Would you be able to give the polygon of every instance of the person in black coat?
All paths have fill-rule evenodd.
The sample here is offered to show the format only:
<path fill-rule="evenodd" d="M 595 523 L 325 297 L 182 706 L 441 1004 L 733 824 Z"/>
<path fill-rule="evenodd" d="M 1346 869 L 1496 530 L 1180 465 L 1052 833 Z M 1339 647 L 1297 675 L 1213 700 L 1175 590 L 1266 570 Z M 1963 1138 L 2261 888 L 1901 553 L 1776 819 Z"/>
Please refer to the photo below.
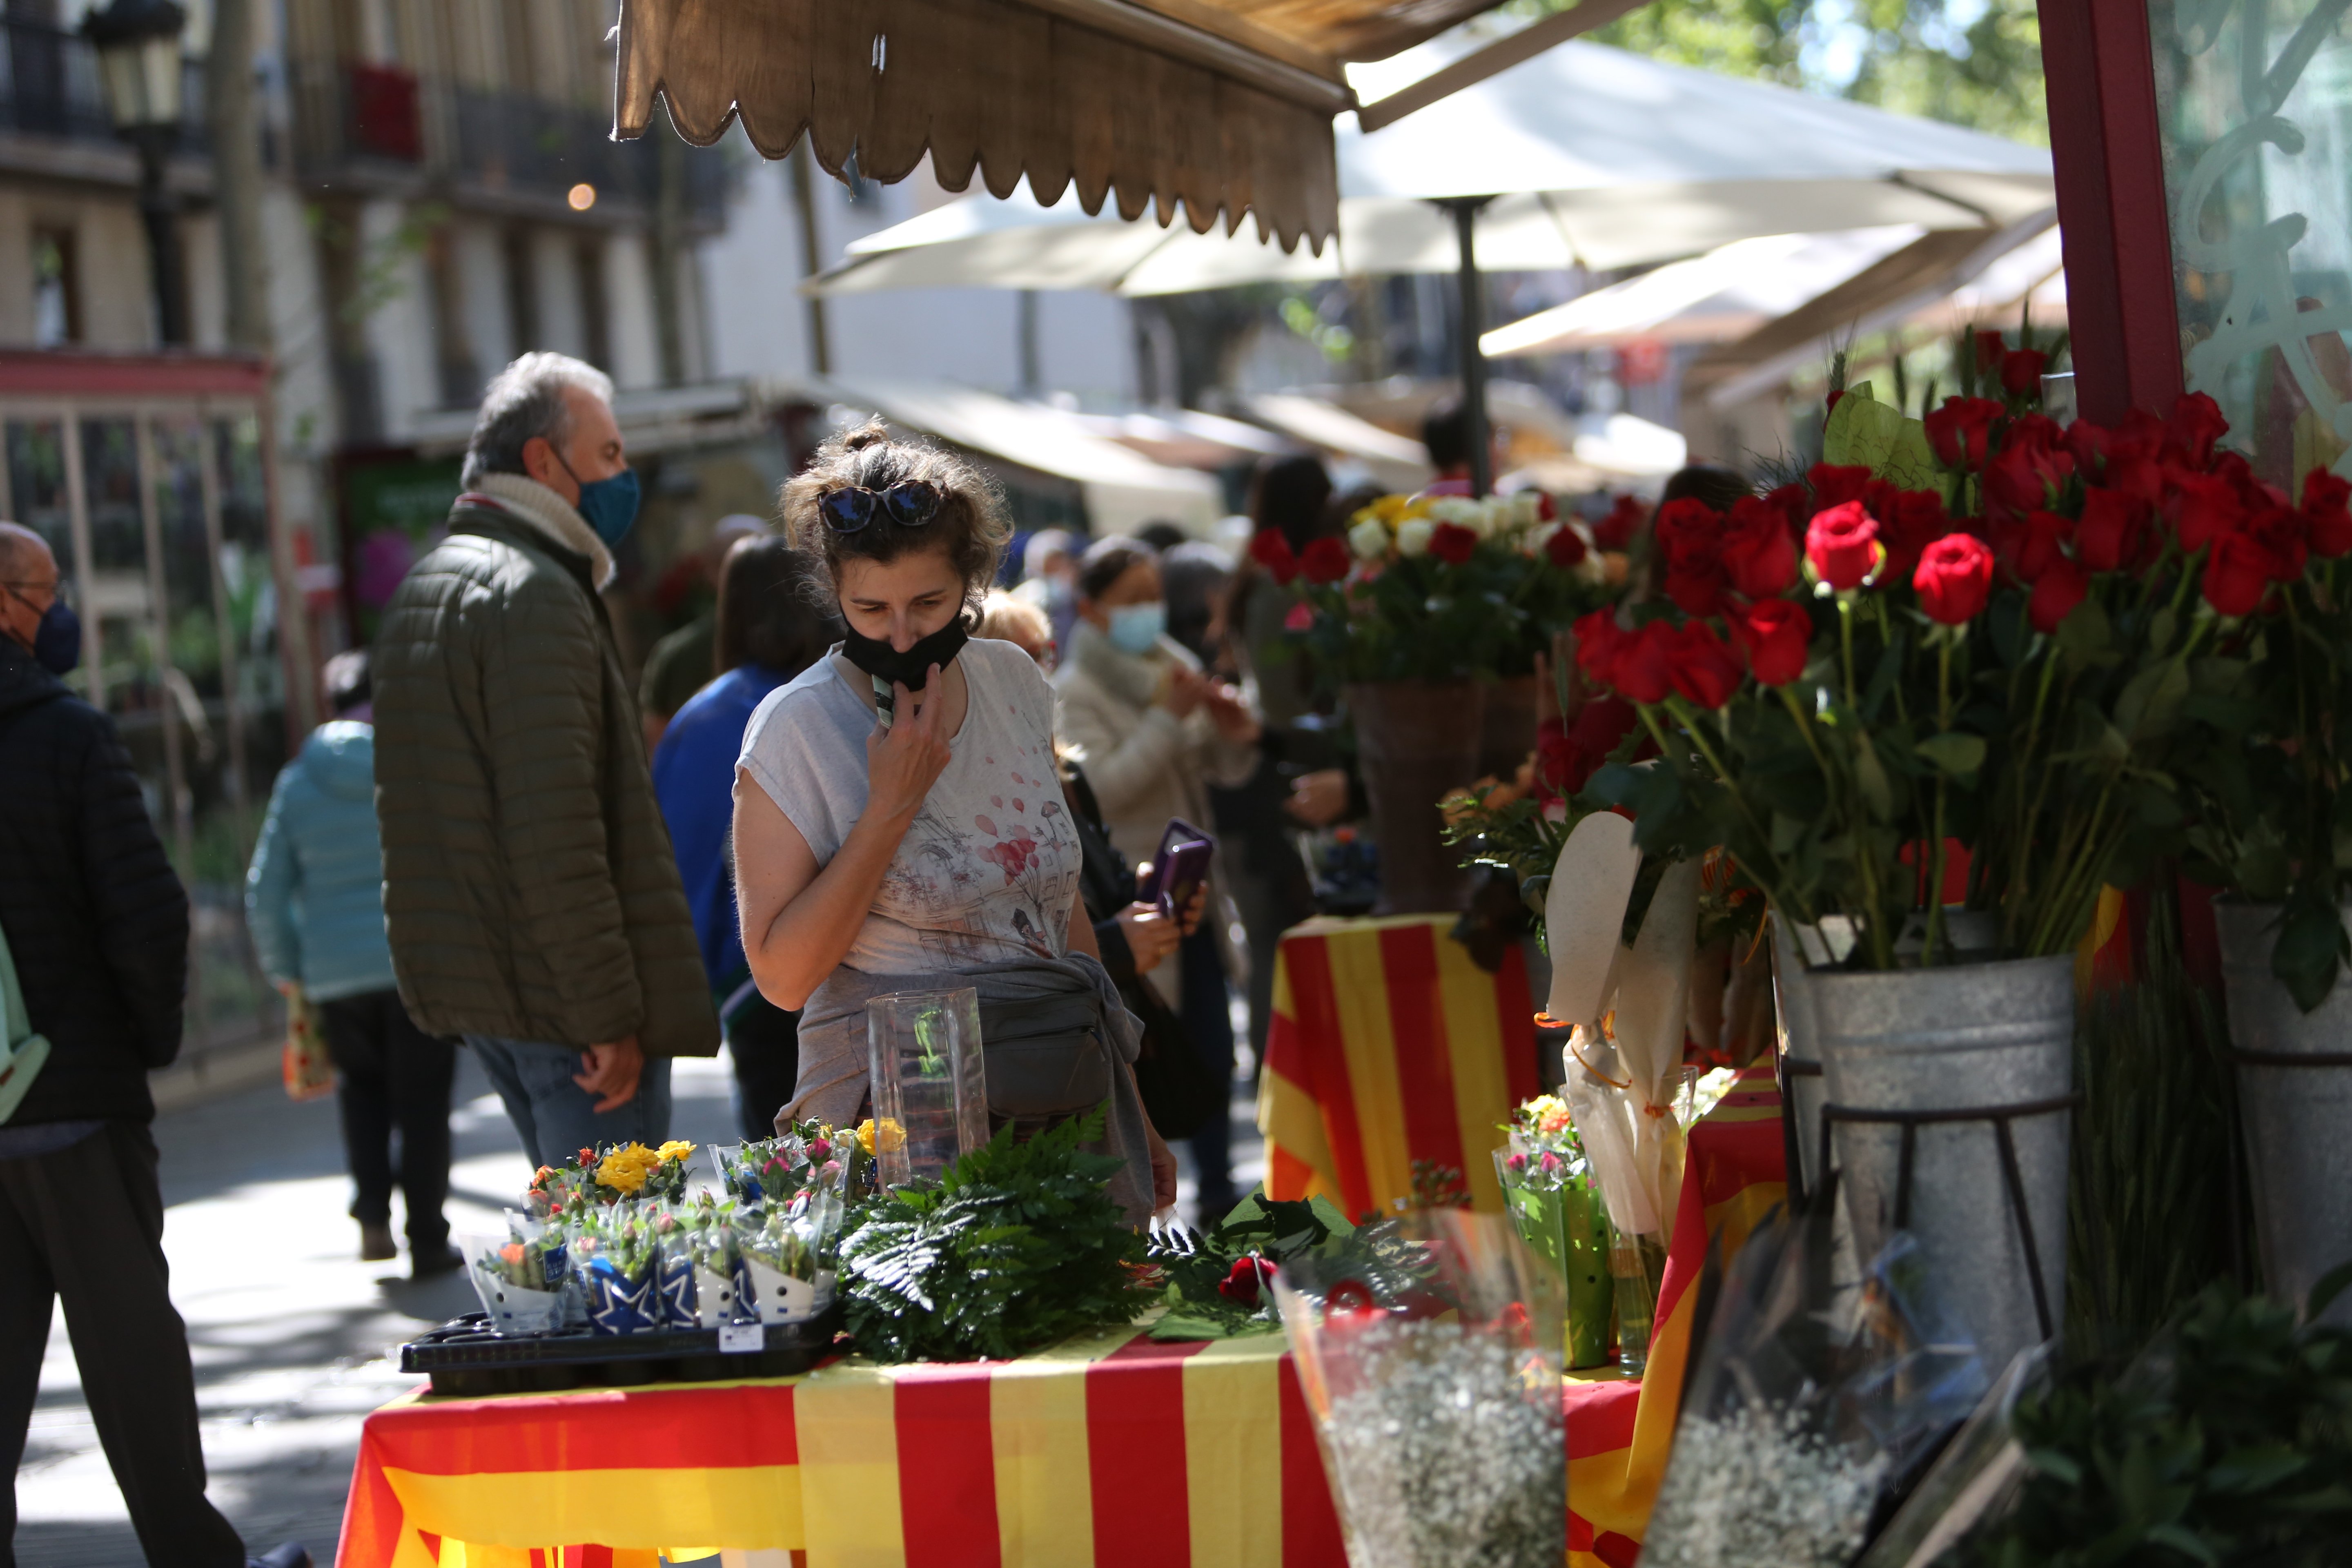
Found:
<path fill-rule="evenodd" d="M 107 717 L 73 695 L 59 678 L 79 661 L 79 630 L 47 545 L 28 529 L 0 522 L 0 920 L 32 1030 L 49 1041 L 49 1057 L 0 1130 L 0 1467 L 13 1474 L 21 1460 L 56 1299 L 62 1299 L 87 1402 L 148 1561 L 199 1568 L 247 1568 L 238 1533 L 207 1500 L 194 1387 L 184 1323 L 170 1300 L 148 1071 L 171 1064 L 180 1048 L 189 937 L 188 902 L 148 816 L 131 762 Z M 14 1489 L 0 1493 L 0 1568 L 13 1568 Z M 273 1568 L 309 1564 L 309 1553 L 292 1543 L 260 1560 Z"/>

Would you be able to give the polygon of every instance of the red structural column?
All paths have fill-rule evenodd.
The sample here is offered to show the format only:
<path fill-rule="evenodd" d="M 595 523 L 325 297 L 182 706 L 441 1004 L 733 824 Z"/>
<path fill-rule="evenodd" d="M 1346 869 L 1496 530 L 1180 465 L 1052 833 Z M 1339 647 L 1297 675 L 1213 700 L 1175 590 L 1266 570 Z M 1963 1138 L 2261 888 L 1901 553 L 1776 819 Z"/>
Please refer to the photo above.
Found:
<path fill-rule="evenodd" d="M 2183 386 L 2147 0 L 2040 0 L 2039 16 L 2067 285 L 2069 323 L 2080 413 L 2094 421 L 2111 424 L 2131 406 L 2168 409 Z"/>

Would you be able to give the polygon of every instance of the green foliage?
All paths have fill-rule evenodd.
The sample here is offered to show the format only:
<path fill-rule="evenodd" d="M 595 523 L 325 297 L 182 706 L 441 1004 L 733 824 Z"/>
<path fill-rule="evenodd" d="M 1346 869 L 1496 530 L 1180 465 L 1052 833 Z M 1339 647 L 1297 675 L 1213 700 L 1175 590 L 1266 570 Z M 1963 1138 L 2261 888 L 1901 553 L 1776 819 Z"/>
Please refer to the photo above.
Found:
<path fill-rule="evenodd" d="M 2342 1563 L 2352 1536 L 2352 1330 L 2297 1322 L 2292 1309 L 2216 1284 L 2199 1295 L 2174 1329 L 2126 1369 L 2109 1360 L 2088 1358 L 2061 1374 L 2047 1390 L 2020 1401 L 2012 1425 L 2031 1468 L 2017 1510 L 1970 1547 L 1967 1555 L 1984 1568 L 2176 1568 L 2197 1563 L 2261 1563 L 2305 1568 Z"/>
<path fill-rule="evenodd" d="M 1170 1310 L 1151 1330 L 1154 1339 L 1186 1342 L 1276 1331 L 1280 1327 L 1271 1290 L 1246 1290 L 1238 1298 L 1220 1290 L 1240 1260 L 1254 1256 L 1276 1266 L 1310 1251 L 1330 1254 L 1356 1229 L 1328 1199 L 1318 1196 L 1304 1202 L 1270 1200 L 1260 1189 L 1244 1197 L 1228 1215 L 1202 1233 L 1171 1232 L 1154 1241 L 1148 1256 L 1168 1279 L 1165 1296 Z"/>
<path fill-rule="evenodd" d="M 2085 1098 L 2072 1138 L 2066 1335 L 2070 1343 L 2134 1352 L 2207 1285 L 2233 1272 L 2231 1211 L 2235 1184 L 2222 1174 L 2234 1158 L 2230 1080 L 2221 1053 L 2227 1031 L 2214 1002 L 2188 977 L 2180 953 L 2178 886 L 2160 878 L 2147 897 L 2146 923 L 2135 945 L 2139 974 L 2121 986 L 2094 994 L 2082 1007 L 2077 1028 L 2075 1083 Z M 2211 1151 L 2209 1158 L 2184 1157 L 2191 1150 Z"/>
<path fill-rule="evenodd" d="M 2036 0 L 1988 0 L 1964 26 L 1955 25 L 1953 0 L 1852 0 L 1833 9 L 1816 0 L 1654 0 L 1591 35 L 1595 40 L 1672 62 L 1820 91 L 2045 145 L 2049 136 Z M 1858 68 L 1845 79 L 1832 79 L 1817 62 L 1834 31 L 1860 46 Z M 1573 0 L 1514 0 L 1508 9 L 1524 16 L 1568 9 Z"/>
<path fill-rule="evenodd" d="M 1013 1357 L 1085 1328 L 1129 1321 L 1139 1306 L 1136 1269 L 1144 1244 L 1104 1189 L 1122 1162 L 1080 1148 L 1104 1135 L 1108 1106 L 1015 1143 L 1011 1127 L 949 1167 L 937 1186 L 904 1186 L 860 1208 L 840 1252 L 849 1331 L 861 1352 L 884 1363 Z"/>

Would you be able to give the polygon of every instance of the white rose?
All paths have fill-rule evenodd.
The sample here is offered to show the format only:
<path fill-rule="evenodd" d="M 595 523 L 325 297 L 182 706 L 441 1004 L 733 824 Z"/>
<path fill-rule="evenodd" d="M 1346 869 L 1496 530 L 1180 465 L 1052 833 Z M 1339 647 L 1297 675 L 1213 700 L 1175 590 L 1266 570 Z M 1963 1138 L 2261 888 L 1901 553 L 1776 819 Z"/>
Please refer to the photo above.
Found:
<path fill-rule="evenodd" d="M 1541 491 L 1527 489 L 1509 497 L 1513 525 L 1519 528 L 1530 528 L 1539 524 L 1542 498 Z"/>
<path fill-rule="evenodd" d="M 1428 508 L 1433 521 L 1449 522 L 1483 531 L 1486 509 L 1483 502 L 1467 497 L 1447 496 L 1433 499 Z"/>
<path fill-rule="evenodd" d="M 1433 519 L 1411 519 L 1402 523 L 1397 531 L 1396 543 L 1399 553 L 1406 557 L 1415 557 L 1427 553 L 1436 525 Z"/>
<path fill-rule="evenodd" d="M 1360 561 L 1378 561 L 1386 555 L 1390 546 L 1390 536 L 1386 526 L 1376 519 L 1367 519 L 1350 527 L 1347 537 L 1351 551 Z"/>

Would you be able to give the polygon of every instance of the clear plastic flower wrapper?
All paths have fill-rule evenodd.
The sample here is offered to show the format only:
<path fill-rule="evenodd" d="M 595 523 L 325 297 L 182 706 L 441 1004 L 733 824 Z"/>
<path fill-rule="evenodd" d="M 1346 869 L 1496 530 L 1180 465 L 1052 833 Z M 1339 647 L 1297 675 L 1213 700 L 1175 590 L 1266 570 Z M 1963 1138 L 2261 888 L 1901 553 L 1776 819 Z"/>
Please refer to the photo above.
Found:
<path fill-rule="evenodd" d="M 1944 1441 L 1984 1396 L 1988 1381 L 1972 1342 L 1939 1301 L 1923 1255 L 1907 1234 L 1897 1232 L 1867 1268 L 1841 1267 L 1832 1221 L 1827 1215 L 1783 1220 L 1755 1235 L 1727 1271 L 1696 1374 L 1688 1385 L 1670 1461 L 1643 1542 L 1643 1568 L 1845 1568 Z"/>
<path fill-rule="evenodd" d="M 1436 1209 L 1357 1229 L 1339 1254 L 1295 1258 L 1282 1266 L 1274 1286 L 1343 1525 L 1351 1568 L 1557 1568 L 1566 1547 L 1566 1450 L 1560 1379 L 1567 1303 L 1561 1278 L 1532 1254 L 1505 1216 Z"/>
<path fill-rule="evenodd" d="M 565 1288 L 568 1266 L 560 1234 L 551 1240 L 541 1226 L 509 1210 L 506 1236 L 466 1237 L 461 1247 L 474 1287 L 495 1331 L 502 1336 L 547 1333 L 565 1326 Z"/>
<path fill-rule="evenodd" d="M 1493 1154 L 1506 1208 L 1523 1240 L 1562 1278 L 1567 1292 L 1567 1365 L 1572 1369 L 1597 1368 L 1610 1360 L 1614 1302 L 1610 1261 L 1612 1230 L 1564 1103 L 1549 1094 L 1519 1106 L 1506 1127 L 1509 1141 Z"/>
<path fill-rule="evenodd" d="M 711 1145 L 713 1160 L 728 1196 L 742 1208 L 789 1201 L 801 1191 L 829 1180 L 837 1186 L 856 1143 L 854 1132 L 837 1131 L 812 1119 L 795 1124 L 792 1131 L 772 1139 L 744 1142 L 734 1148 Z"/>
<path fill-rule="evenodd" d="M 835 1254 L 844 1213 L 843 1200 L 836 1186 L 824 1184 L 787 1204 L 770 1205 L 755 1220 L 747 1215 L 735 1237 L 745 1268 L 740 1298 L 762 1323 L 793 1323 L 815 1318 L 831 1305 L 835 1291 Z"/>

